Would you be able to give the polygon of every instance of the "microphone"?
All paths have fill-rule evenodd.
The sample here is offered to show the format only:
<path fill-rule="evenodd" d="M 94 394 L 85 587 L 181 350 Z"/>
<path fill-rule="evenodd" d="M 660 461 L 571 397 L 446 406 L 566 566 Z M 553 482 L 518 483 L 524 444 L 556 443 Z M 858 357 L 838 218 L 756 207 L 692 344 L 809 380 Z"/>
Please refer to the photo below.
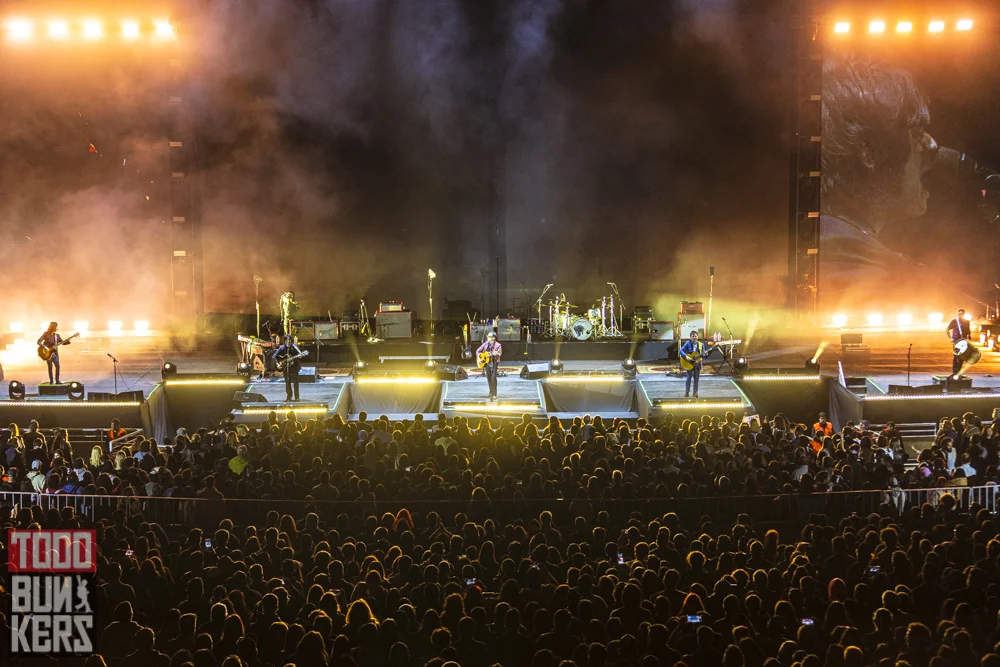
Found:
<path fill-rule="evenodd" d="M 999 175 L 997 171 L 985 165 L 978 162 L 966 154 L 950 148 L 943 147 L 938 150 L 935 162 L 940 166 L 956 174 L 970 178 L 980 178 L 989 180 Z"/>

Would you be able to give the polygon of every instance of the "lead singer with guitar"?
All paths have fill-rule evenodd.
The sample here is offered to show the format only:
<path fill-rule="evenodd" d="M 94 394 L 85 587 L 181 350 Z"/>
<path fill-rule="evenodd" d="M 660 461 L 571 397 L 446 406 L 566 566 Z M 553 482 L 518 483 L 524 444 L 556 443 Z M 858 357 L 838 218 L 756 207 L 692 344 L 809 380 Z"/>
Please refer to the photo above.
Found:
<path fill-rule="evenodd" d="M 284 343 L 277 348 L 274 353 L 274 361 L 283 374 L 286 388 L 286 401 L 299 401 L 299 373 L 301 369 L 300 359 L 308 353 L 302 352 L 293 341 L 293 337 L 288 333 L 284 337 Z"/>
<path fill-rule="evenodd" d="M 679 352 L 682 367 L 686 370 L 685 397 L 690 396 L 692 381 L 693 385 L 694 397 L 697 398 L 698 394 L 700 373 L 702 368 L 702 360 L 705 354 L 705 346 L 699 340 L 697 331 L 692 331 L 689 340 L 682 345 Z"/>
<path fill-rule="evenodd" d="M 483 368 L 484 374 L 487 378 L 490 394 L 489 401 L 497 401 L 497 381 L 498 367 L 502 352 L 502 345 L 496 341 L 496 332 L 490 331 L 487 336 L 487 340 L 477 349 L 477 356 L 479 360 L 479 366 Z"/>
<path fill-rule="evenodd" d="M 64 340 L 57 331 L 59 323 L 52 321 L 37 342 L 40 349 L 39 356 L 45 360 L 47 364 L 48 374 L 50 384 L 60 384 L 60 369 L 59 346 L 70 344 L 70 339 Z M 49 356 L 43 356 L 41 349 L 45 349 Z"/>

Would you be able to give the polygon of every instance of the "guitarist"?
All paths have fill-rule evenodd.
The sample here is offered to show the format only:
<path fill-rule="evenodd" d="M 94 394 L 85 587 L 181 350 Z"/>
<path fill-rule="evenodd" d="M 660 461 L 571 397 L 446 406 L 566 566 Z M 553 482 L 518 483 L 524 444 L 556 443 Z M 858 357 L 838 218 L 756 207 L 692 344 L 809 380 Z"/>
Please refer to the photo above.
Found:
<path fill-rule="evenodd" d="M 285 364 L 282 372 L 285 381 L 286 391 L 286 401 L 299 401 L 299 373 L 301 366 L 299 359 L 293 359 Z M 284 342 L 274 351 L 274 361 L 278 363 L 293 356 L 301 354 L 301 351 L 293 341 L 293 336 L 287 333 L 284 337 Z"/>
<path fill-rule="evenodd" d="M 52 354 L 50 358 L 46 360 L 50 384 L 60 384 L 60 372 L 59 345 L 70 345 L 70 340 L 64 341 L 57 331 L 58 327 L 58 323 L 53 321 L 38 340 L 37 345 L 51 350 Z"/>
<path fill-rule="evenodd" d="M 692 331 L 689 340 L 684 343 L 681 347 L 679 353 L 683 360 L 687 362 L 685 366 L 691 366 L 686 370 L 685 397 L 689 397 L 691 390 L 692 380 L 693 384 L 694 398 L 698 397 L 699 380 L 702 367 L 702 361 L 704 354 L 704 345 L 699 339 L 698 331 Z"/>
<path fill-rule="evenodd" d="M 489 354 L 489 361 L 483 366 L 483 370 L 488 382 L 490 395 L 489 401 L 497 401 L 497 380 L 498 368 L 502 352 L 502 346 L 496 339 L 497 337 L 495 331 L 490 331 L 487 336 L 487 340 L 477 349 L 477 356 L 485 352 Z"/>

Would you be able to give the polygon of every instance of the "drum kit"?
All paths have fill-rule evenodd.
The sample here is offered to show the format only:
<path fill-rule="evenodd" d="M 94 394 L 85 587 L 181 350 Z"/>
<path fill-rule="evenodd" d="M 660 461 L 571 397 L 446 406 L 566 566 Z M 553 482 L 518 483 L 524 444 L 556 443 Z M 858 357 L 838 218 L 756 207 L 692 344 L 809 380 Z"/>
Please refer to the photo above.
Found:
<path fill-rule="evenodd" d="M 620 327 L 623 306 L 615 283 L 607 283 L 612 286 L 613 294 L 603 295 L 592 303 L 592 307 L 581 313 L 578 306 L 569 302 L 563 292 L 546 303 L 542 300 L 545 294 L 552 285 L 547 286 L 537 301 L 538 318 L 542 325 L 541 337 L 561 339 L 573 339 L 581 341 L 609 338 L 620 338 L 624 336 Z M 543 319 L 542 314 L 543 307 L 548 308 L 548 317 Z M 619 311 L 616 315 L 616 304 Z"/>

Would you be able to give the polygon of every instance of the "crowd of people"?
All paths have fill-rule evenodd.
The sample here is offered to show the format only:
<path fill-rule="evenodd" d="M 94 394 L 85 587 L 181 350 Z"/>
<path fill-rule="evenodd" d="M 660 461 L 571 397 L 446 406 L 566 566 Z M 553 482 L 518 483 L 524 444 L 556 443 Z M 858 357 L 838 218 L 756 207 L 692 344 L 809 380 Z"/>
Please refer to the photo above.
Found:
<path fill-rule="evenodd" d="M 633 427 L 619 418 L 607 424 L 601 417 L 579 416 L 568 427 L 554 417 L 541 429 L 528 417 L 495 421 L 440 416 L 432 423 L 420 417 L 393 423 L 383 416 L 370 421 L 365 413 L 349 423 L 337 416 L 322 420 L 300 420 L 291 411 L 285 415 L 272 414 L 256 427 L 237 423 L 231 415 L 213 428 L 180 429 L 170 443 L 140 437 L 130 445 L 113 449 L 95 445 L 90 453 L 75 451 L 66 429 L 43 432 L 34 421 L 23 431 L 15 423 L 0 432 L 0 467 L 4 467 L 0 490 L 101 495 L 268 499 L 446 501 L 533 499 L 602 501 L 624 499 L 747 496 L 828 491 L 980 485 L 997 480 L 1000 421 L 985 424 L 973 414 L 942 421 L 935 442 L 917 453 L 904 446 L 901 433 L 893 423 L 875 429 L 866 422 L 848 423 L 837 433 L 824 414 L 811 426 L 793 423 L 780 414 L 762 421 L 729 413 L 722 418 L 678 419 L 669 414 L 656 425 L 640 418 Z M 108 441 L 125 432 L 114 422 L 108 431 Z"/>
<path fill-rule="evenodd" d="M 297 502 L 289 512 L 269 511 L 257 521 L 221 520 L 208 530 L 151 521 L 140 512 L 116 509 L 86 517 L 72 509 L 1 502 L 0 544 L 6 548 L 6 528 L 96 528 L 99 543 L 98 654 L 59 661 L 97 667 L 285 667 L 410 667 L 569 666 L 884 667 L 1000 666 L 1000 518 L 993 508 L 960 502 L 946 492 L 935 505 L 903 508 L 885 503 L 871 515 L 811 515 L 803 520 L 762 527 L 747 513 L 728 523 L 707 514 L 692 522 L 672 512 L 602 510 L 617 499 L 784 493 L 994 481 L 1000 423 L 983 425 L 974 415 L 943 421 L 936 441 L 907 464 L 896 426 L 847 425 L 837 434 L 823 416 L 810 427 L 775 417 L 762 422 L 724 418 L 629 424 L 582 416 L 567 428 L 554 419 L 540 430 L 530 419 L 472 423 L 461 418 L 391 423 L 385 418 L 309 421 L 273 414 L 255 429 L 226 419 L 215 428 L 179 432 L 167 447 L 144 438 L 112 452 L 98 445 L 87 460 L 74 454 L 67 432 L 11 425 L 0 436 L 6 467 L 2 489 L 51 494 L 110 494 L 214 499 L 271 498 Z M 568 520 L 558 521 L 549 511 L 509 521 L 477 510 L 477 500 L 519 499 L 580 498 Z M 319 510 L 328 500 L 370 501 L 392 498 L 411 507 L 383 514 L 363 502 L 332 516 Z M 453 500 L 468 501 L 466 510 L 446 514 L 433 508 Z M 108 439 L 123 432 L 113 423 Z"/>

